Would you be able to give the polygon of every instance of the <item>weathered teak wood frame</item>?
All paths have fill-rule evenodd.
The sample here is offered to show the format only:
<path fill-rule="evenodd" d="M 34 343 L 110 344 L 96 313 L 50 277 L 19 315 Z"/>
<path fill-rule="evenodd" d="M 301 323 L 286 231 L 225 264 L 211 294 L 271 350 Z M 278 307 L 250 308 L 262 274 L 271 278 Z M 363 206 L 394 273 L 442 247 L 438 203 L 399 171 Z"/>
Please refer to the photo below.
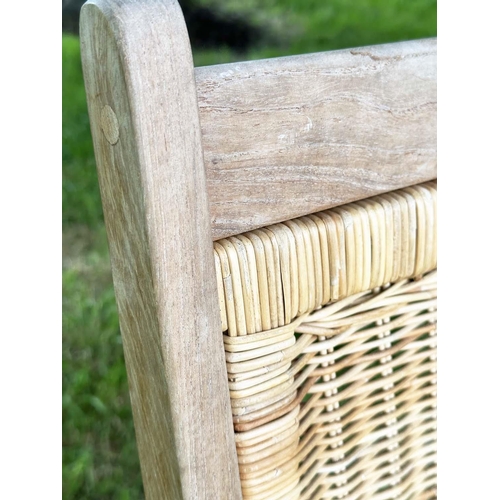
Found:
<path fill-rule="evenodd" d="M 241 494 L 229 402 L 212 247 L 213 240 L 436 177 L 436 41 L 426 40 L 264 61 L 230 64 L 194 70 L 190 45 L 181 10 L 175 0 L 90 0 L 81 11 L 81 43 L 85 82 L 128 374 L 133 411 L 146 497 L 153 499 L 238 499 Z"/>

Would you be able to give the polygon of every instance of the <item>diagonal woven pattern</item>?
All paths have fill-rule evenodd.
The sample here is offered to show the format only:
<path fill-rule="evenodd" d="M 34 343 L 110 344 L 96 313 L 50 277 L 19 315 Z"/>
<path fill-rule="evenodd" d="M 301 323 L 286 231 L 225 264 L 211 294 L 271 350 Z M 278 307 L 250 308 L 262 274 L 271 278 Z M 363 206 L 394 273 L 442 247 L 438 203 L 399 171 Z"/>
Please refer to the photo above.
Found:
<path fill-rule="evenodd" d="M 245 499 L 430 498 L 435 497 L 436 469 L 436 299 L 437 295 L 436 208 L 437 185 L 432 182 L 415 186 L 215 242 L 214 247 L 233 418 L 243 494 Z"/>

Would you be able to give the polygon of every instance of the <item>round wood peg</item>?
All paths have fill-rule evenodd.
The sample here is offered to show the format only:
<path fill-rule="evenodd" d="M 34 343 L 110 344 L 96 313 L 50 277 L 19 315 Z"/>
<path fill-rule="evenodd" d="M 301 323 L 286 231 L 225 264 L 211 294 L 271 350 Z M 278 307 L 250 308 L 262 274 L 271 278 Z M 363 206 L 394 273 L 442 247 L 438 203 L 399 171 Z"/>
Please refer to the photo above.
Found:
<path fill-rule="evenodd" d="M 100 120 L 101 128 L 108 142 L 112 145 L 117 144 L 119 137 L 119 126 L 117 117 L 113 110 L 109 105 L 105 105 L 102 109 L 100 115 Z"/>

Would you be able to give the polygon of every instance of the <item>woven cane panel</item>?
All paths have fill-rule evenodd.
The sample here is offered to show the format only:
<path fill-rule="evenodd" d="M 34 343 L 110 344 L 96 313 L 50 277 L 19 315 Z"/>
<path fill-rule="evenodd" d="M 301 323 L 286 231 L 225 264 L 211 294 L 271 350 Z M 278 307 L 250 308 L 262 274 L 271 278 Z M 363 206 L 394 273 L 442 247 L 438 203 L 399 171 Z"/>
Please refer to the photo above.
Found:
<path fill-rule="evenodd" d="M 216 242 L 214 247 L 230 394 L 243 495 L 245 499 L 347 499 L 434 498 L 436 480 L 436 308 L 437 287 L 436 226 L 436 185 L 433 181 Z"/>

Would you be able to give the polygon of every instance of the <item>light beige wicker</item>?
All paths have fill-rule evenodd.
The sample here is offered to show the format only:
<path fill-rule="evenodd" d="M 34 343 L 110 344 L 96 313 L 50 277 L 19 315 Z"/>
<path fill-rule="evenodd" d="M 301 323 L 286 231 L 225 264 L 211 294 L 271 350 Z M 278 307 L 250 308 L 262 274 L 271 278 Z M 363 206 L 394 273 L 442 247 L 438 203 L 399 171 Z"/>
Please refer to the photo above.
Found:
<path fill-rule="evenodd" d="M 214 249 L 230 393 L 242 490 L 245 499 L 396 498 L 432 498 L 435 486 L 436 438 L 436 183 L 426 183 L 215 242 Z"/>

